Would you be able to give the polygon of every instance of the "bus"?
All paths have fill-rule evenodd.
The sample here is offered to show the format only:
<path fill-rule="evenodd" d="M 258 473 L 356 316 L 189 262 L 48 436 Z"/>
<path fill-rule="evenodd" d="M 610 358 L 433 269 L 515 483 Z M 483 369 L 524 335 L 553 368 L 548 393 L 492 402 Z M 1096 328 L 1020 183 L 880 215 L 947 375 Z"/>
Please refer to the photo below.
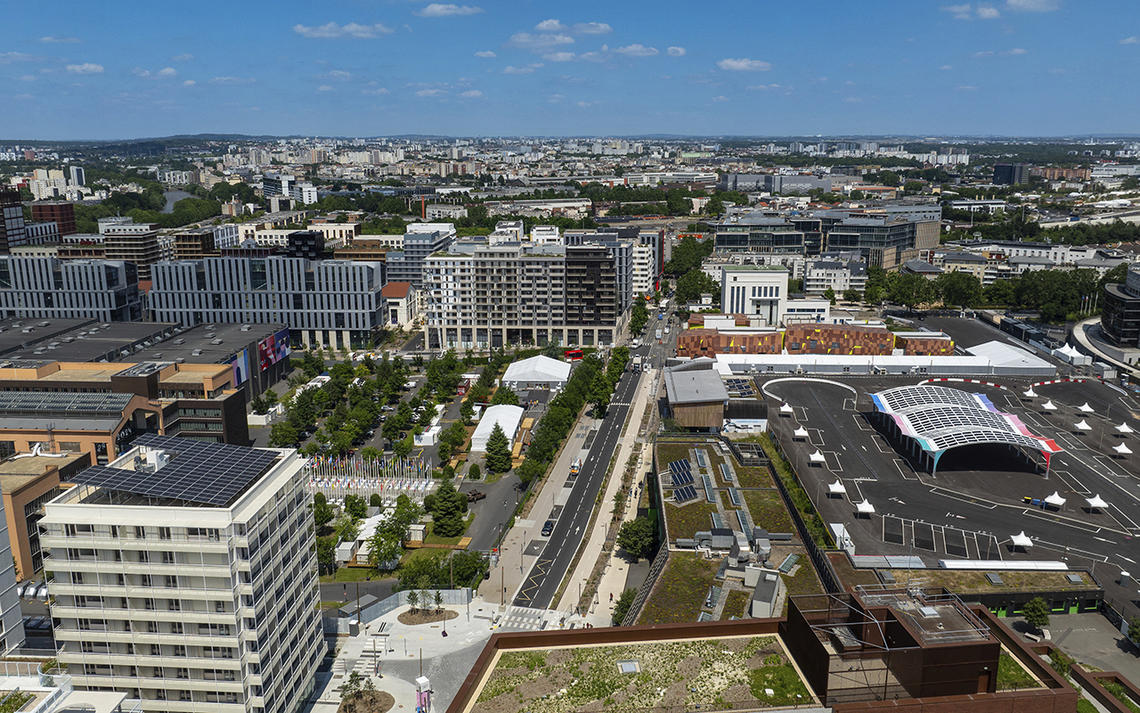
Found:
<path fill-rule="evenodd" d="M 583 359 L 584 355 L 583 351 L 580 349 L 569 349 L 564 352 L 565 358 L 569 361 L 575 361 Z"/>

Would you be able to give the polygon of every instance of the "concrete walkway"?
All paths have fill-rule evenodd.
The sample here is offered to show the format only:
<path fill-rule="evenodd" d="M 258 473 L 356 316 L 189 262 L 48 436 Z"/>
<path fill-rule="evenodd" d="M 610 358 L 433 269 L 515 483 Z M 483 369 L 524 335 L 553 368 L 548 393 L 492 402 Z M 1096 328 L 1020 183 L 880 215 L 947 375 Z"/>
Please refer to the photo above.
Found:
<path fill-rule="evenodd" d="M 580 597 L 578 585 L 585 586 L 604 545 L 614 499 L 620 487 L 624 470 L 636 444 L 641 441 L 644 445 L 634 469 L 634 478 L 631 490 L 627 495 L 621 518 L 623 523 L 636 517 L 638 499 L 645 482 L 641 476 L 651 462 L 651 445 L 642 437 L 641 424 L 647 406 L 651 404 L 656 390 L 658 371 L 650 369 L 642 375 L 613 467 L 595 520 L 577 565 L 568 579 L 569 584 L 555 608 L 565 611 L 574 611 Z M 611 554 L 605 568 L 598 592 L 584 617 L 595 626 L 610 626 L 612 622 L 612 605 L 610 594 L 616 600 L 623 590 L 630 564 L 614 550 Z"/>

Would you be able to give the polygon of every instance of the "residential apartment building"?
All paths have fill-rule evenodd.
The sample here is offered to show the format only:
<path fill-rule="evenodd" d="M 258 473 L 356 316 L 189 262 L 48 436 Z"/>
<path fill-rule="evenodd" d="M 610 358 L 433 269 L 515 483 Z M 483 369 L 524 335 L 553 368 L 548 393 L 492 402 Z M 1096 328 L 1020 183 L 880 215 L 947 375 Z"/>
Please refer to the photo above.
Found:
<path fill-rule="evenodd" d="M 19 192 L 14 190 L 0 190 L 0 254 L 7 254 L 11 247 L 22 245 L 25 240 L 25 223 L 23 209 Z"/>
<path fill-rule="evenodd" d="M 836 295 L 840 295 L 847 290 L 852 289 L 862 292 L 866 287 L 867 273 L 866 266 L 858 260 L 815 260 L 807 263 L 804 274 L 803 289 L 805 293 L 819 294 L 831 289 Z"/>
<path fill-rule="evenodd" d="M 173 250 L 173 239 L 169 239 L 169 249 L 164 256 L 157 228 L 154 224 L 135 224 L 131 218 L 104 218 L 99 220 L 99 231 L 103 238 L 103 248 L 106 258 L 110 260 L 124 260 L 134 263 L 137 269 L 139 280 L 150 280 L 152 265 L 166 257 L 170 257 Z"/>
<path fill-rule="evenodd" d="M 15 653 L 24 643 L 25 636 L 18 592 L 16 591 L 17 577 L 15 562 L 12 554 L 8 529 L 9 514 L 0 507 L 0 655 L 5 656 Z"/>
<path fill-rule="evenodd" d="M 142 305 L 135 265 L 121 260 L 61 260 L 56 258 L 1 255 L 0 260 L 0 318 L 18 317 L 37 318 L 83 318 L 104 321 L 134 321 L 142 318 Z"/>
<path fill-rule="evenodd" d="M 464 242 L 455 244 L 448 253 L 429 256 L 425 263 L 425 338 L 429 347 L 498 347 L 516 343 L 583 345 L 613 344 L 622 323 L 622 298 L 619 293 L 617 248 L 613 243 L 589 243 L 571 246 L 512 243 L 495 244 Z"/>
<path fill-rule="evenodd" d="M 91 465 L 89 456 L 79 453 L 60 453 L 32 454 L 27 453 L 5 459 L 0 464 L 0 494 L 11 553 L 16 569 L 16 581 L 35 579 L 42 570 L 42 549 L 40 544 L 38 523 L 43 515 L 43 504 L 62 493 L 61 483 L 70 482 L 71 476 Z"/>
<path fill-rule="evenodd" d="M 72 476 L 76 486 L 45 504 L 41 538 L 46 568 L 54 574 L 48 582 L 59 662 L 66 664 L 77 690 L 115 690 L 139 699 L 146 713 L 208 711 L 215 713 L 290 713 L 297 710 L 313 689 L 316 670 L 324 653 L 314 535 L 302 459 L 293 451 L 248 448 L 151 435 L 140 437 L 135 447 L 108 465 L 89 468 Z"/>
<path fill-rule="evenodd" d="M 450 223 L 414 223 L 409 225 L 403 239 L 402 249 L 387 253 L 386 261 L 389 280 L 410 282 L 415 288 L 420 289 L 424 284 L 425 260 L 434 253 L 447 250 L 457 236 L 454 225 Z"/>
<path fill-rule="evenodd" d="M 278 323 L 287 325 L 293 336 L 307 347 L 314 345 L 333 348 L 364 346 L 384 324 L 382 288 L 386 280 L 384 263 L 335 260 L 310 261 L 304 258 L 286 257 L 251 258 L 237 257 L 219 257 L 200 260 L 167 262 L 156 265 L 148 301 L 154 320 L 189 325 L 205 323 Z"/>
<path fill-rule="evenodd" d="M 53 222 L 57 225 L 59 236 L 75 234 L 77 230 L 74 209 L 74 204 L 66 201 L 36 201 L 31 204 L 31 215 L 32 221 L 37 223 L 48 222 Z"/>

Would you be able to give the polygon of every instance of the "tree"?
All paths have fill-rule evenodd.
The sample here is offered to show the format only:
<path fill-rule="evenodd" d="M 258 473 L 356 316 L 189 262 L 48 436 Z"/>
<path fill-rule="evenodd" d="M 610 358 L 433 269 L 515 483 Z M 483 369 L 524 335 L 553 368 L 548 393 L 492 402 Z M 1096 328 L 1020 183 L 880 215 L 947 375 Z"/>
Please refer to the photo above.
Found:
<path fill-rule="evenodd" d="M 412 612 L 416 612 L 420 599 L 419 592 L 415 589 L 408 590 L 407 598 L 409 606 Z"/>
<path fill-rule="evenodd" d="M 512 390 L 505 386 L 500 386 L 496 391 L 491 401 L 491 405 L 510 405 L 515 406 L 519 405 L 518 395 Z"/>
<path fill-rule="evenodd" d="M 372 493 L 369 499 L 369 503 L 370 507 L 383 508 L 383 501 L 379 493 Z"/>
<path fill-rule="evenodd" d="M 435 606 L 435 609 L 437 612 L 442 611 L 443 597 L 441 591 L 437 589 L 434 593 L 433 598 L 433 602 Z"/>
<path fill-rule="evenodd" d="M 887 286 L 889 299 L 894 303 L 902 304 L 912 311 L 916 306 L 930 301 L 934 295 L 934 290 L 932 282 L 921 275 L 911 273 L 895 275 L 889 282 Z"/>
<path fill-rule="evenodd" d="M 474 480 L 479 480 L 481 476 L 479 465 L 477 463 L 473 463 L 469 468 L 467 474 L 467 478 Z"/>
<path fill-rule="evenodd" d="M 836 294 L 833 288 L 828 287 L 822 295 L 824 299 L 828 300 L 831 305 L 835 305 L 837 300 L 836 299 Z"/>
<path fill-rule="evenodd" d="M 1043 598 L 1038 596 L 1033 598 L 1026 603 L 1023 609 L 1023 613 L 1026 623 L 1038 630 L 1048 625 L 1049 621 L 1049 609 L 1047 604 Z"/>
<path fill-rule="evenodd" d="M 405 458 L 409 456 L 414 447 L 414 436 L 409 433 L 404 439 L 397 441 L 393 444 L 393 453 L 400 458 Z"/>
<path fill-rule="evenodd" d="M 611 385 L 603 373 L 599 371 L 593 380 L 590 387 L 589 402 L 593 405 L 592 414 L 594 418 L 603 418 L 608 407 L 611 395 L 612 389 Z"/>
<path fill-rule="evenodd" d="M 618 546 L 637 559 L 649 557 L 653 552 L 655 541 L 655 525 L 648 517 L 640 516 L 633 520 L 625 523 L 620 528 L 617 539 Z"/>
<path fill-rule="evenodd" d="M 1136 643 L 1140 643 L 1140 617 L 1135 617 L 1130 620 L 1127 633 L 1129 639 Z"/>
<path fill-rule="evenodd" d="M 465 494 L 458 492 L 450 481 L 444 481 L 435 493 L 430 506 L 433 522 L 433 533 L 440 537 L 454 537 L 462 534 L 465 528 L 464 516 L 467 509 L 467 500 Z M 425 497 L 425 507 L 427 502 Z"/>
<path fill-rule="evenodd" d="M 337 518 L 334 524 L 333 528 L 339 542 L 347 542 L 354 541 L 360 530 L 360 524 L 359 520 L 346 512 L 342 512 Z"/>
<path fill-rule="evenodd" d="M 334 515 L 333 509 L 327 502 L 326 496 L 322 493 L 318 492 L 314 494 L 313 505 L 314 523 L 318 531 L 333 519 Z"/>
<path fill-rule="evenodd" d="M 251 399 L 251 409 L 253 413 L 260 415 L 266 414 L 272 406 L 272 404 L 264 395 L 260 394 Z"/>
<path fill-rule="evenodd" d="M 282 448 L 295 446 L 300 439 L 298 430 L 292 422 L 288 421 L 283 421 L 272 425 L 270 434 L 269 441 L 269 446 Z"/>
<path fill-rule="evenodd" d="M 639 296 L 634 299 L 631 311 L 631 316 L 629 322 L 629 330 L 631 335 L 638 335 L 643 331 L 648 321 L 649 317 L 648 309 L 645 300 Z"/>
<path fill-rule="evenodd" d="M 847 302 L 859 302 L 862 297 L 861 293 L 856 288 L 848 288 L 843 293 L 843 299 Z"/>
<path fill-rule="evenodd" d="M 964 309 L 978 305 L 981 301 L 983 292 L 981 284 L 973 274 L 961 270 L 944 273 L 935 280 L 935 286 L 941 295 L 944 304 L 951 305 Z"/>
<path fill-rule="evenodd" d="M 345 496 L 344 507 L 345 511 L 351 516 L 355 518 L 362 519 L 367 516 L 367 505 L 363 497 L 351 494 Z"/>
<path fill-rule="evenodd" d="M 684 304 L 695 301 L 703 294 L 718 294 L 720 290 L 720 284 L 699 269 L 695 268 L 683 274 L 677 279 L 675 297 L 678 304 Z"/>
<path fill-rule="evenodd" d="M 357 698 L 361 690 L 361 685 L 362 677 L 358 672 L 352 671 L 349 675 L 344 684 L 342 684 L 340 691 L 343 698 L 353 699 Z"/>
<path fill-rule="evenodd" d="M 337 542 L 332 538 L 325 537 L 317 539 L 317 557 L 319 570 L 321 574 L 332 574 L 336 569 L 336 564 L 335 553 Z"/>
<path fill-rule="evenodd" d="M 636 589 L 631 588 L 623 591 L 619 596 L 615 604 L 612 619 L 613 626 L 620 626 L 625 618 L 636 597 L 637 593 Z"/>
<path fill-rule="evenodd" d="M 724 213 L 725 208 L 723 202 L 719 196 L 712 196 L 709 200 L 705 207 L 705 212 L 713 216 L 718 216 Z"/>
<path fill-rule="evenodd" d="M 487 441 L 485 457 L 485 464 L 489 473 L 505 473 L 511 469 L 511 461 L 510 444 L 500 424 L 496 423 Z"/>

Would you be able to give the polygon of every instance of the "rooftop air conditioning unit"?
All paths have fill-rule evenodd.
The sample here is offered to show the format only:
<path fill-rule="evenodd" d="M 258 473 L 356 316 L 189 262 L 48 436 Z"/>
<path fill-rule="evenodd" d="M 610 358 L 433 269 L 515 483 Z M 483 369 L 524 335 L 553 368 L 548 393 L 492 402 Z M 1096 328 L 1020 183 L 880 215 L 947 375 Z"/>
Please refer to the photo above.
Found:
<path fill-rule="evenodd" d="M 220 339 L 212 339 L 210 343 L 214 345 L 221 345 L 224 341 Z"/>

